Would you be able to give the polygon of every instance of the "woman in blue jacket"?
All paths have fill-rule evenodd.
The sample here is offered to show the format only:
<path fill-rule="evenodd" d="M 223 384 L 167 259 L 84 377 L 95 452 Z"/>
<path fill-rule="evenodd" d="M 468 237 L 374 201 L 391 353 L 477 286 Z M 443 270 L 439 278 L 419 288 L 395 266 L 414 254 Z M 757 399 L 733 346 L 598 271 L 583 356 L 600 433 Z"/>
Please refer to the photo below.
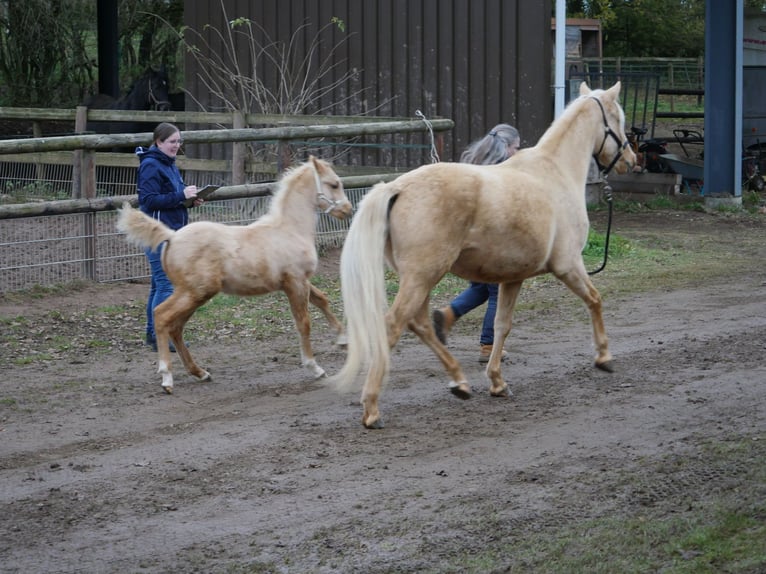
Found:
<path fill-rule="evenodd" d="M 196 197 L 198 187 L 185 185 L 175 162 L 182 142 L 180 131 L 174 124 L 162 123 L 155 128 L 153 135 L 153 144 L 148 148 L 138 147 L 135 152 L 139 159 L 139 166 L 137 174 L 137 187 L 140 210 L 176 231 L 188 223 L 188 212 L 184 204 L 187 199 Z M 151 269 L 151 285 L 146 310 L 147 319 L 146 332 L 146 343 L 156 352 L 157 347 L 154 325 L 154 309 L 173 293 L 173 287 L 161 265 L 161 246 L 155 252 L 147 248 L 145 252 Z M 195 198 L 194 205 L 200 205 L 204 200 Z"/>

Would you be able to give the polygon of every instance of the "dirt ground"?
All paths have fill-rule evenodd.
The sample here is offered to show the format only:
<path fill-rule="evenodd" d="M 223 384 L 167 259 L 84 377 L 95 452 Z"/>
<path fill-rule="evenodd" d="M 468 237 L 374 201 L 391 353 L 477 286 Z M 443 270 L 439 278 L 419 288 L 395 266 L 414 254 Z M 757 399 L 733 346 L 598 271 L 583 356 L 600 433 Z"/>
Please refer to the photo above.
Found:
<path fill-rule="evenodd" d="M 699 281 L 658 283 L 650 292 L 624 293 L 608 268 L 594 283 L 609 281 L 616 287 L 605 291 L 605 319 L 617 370 L 611 374 L 594 370 L 588 316 L 573 296 L 557 285 L 537 291 L 538 305 L 521 306 L 507 344 L 511 359 L 502 370 L 515 395 L 509 400 L 490 398 L 482 367 L 476 362 L 479 310 L 472 321 L 460 321 L 448 344 L 463 365 L 476 393 L 465 402 L 448 393 L 446 376 L 434 355 L 411 335 L 406 335 L 394 351 L 391 379 L 380 400 L 385 429 L 370 432 L 362 427 L 358 390 L 343 395 L 308 376 L 299 365 L 297 340 L 293 332 L 268 340 L 228 333 L 205 333 L 190 342 L 193 353 L 213 375 L 213 383 L 194 383 L 175 361 L 176 389 L 173 397 L 161 393 L 155 355 L 142 346 L 140 313 L 148 287 L 142 284 L 90 286 L 61 295 L 0 298 L 0 330 L 24 321 L 26 335 L 11 342 L 0 336 L 0 533 L 0 572 L 457 572 L 466 559 L 496 545 L 501 571 L 526 571 L 510 549 L 531 533 L 553 532 L 607 516 L 674 513 L 739 488 L 765 488 L 747 483 L 748 459 L 722 465 L 705 457 L 710 445 L 750 443 L 750 455 L 761 462 L 766 448 L 766 308 L 766 218 L 672 211 L 616 215 L 615 233 L 651 244 L 658 237 L 673 249 L 730 253 L 732 274 Z M 319 363 L 332 375 L 345 359 L 322 321 L 315 321 L 313 339 Z M 337 272 L 337 253 L 323 258 L 320 274 Z M 98 309 L 127 303 L 125 313 L 99 314 Z"/>

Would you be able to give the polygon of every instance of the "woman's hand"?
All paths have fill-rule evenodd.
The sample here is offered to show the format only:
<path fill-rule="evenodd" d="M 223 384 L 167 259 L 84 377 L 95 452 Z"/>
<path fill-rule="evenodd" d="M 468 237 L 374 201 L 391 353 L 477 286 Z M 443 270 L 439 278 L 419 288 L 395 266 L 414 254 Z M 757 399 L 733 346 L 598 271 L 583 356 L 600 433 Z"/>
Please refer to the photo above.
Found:
<path fill-rule="evenodd" d="M 201 198 L 196 197 L 198 190 L 197 186 L 193 185 L 184 188 L 184 195 L 186 199 L 194 198 L 193 206 L 196 207 L 202 205 L 205 201 Z"/>

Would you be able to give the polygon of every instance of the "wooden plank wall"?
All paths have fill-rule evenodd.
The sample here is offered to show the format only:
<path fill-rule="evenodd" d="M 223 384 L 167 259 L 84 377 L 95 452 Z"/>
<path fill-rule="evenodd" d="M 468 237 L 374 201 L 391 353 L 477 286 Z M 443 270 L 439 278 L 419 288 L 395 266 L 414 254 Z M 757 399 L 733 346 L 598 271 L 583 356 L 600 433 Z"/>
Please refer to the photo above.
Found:
<path fill-rule="evenodd" d="M 185 1 L 185 24 L 210 40 L 210 49 L 225 53 L 225 44 L 215 39 L 206 26 L 225 32 L 225 22 L 245 16 L 257 24 L 262 44 L 294 42 L 294 53 L 302 58 L 318 37 L 319 41 L 311 60 L 315 67 L 326 61 L 333 62 L 333 72 L 323 77 L 325 85 L 352 73 L 351 78 L 325 93 L 306 113 L 415 117 L 418 109 L 427 117 L 453 118 L 457 127 L 446 137 L 441 160 L 456 161 L 463 148 L 499 122 L 508 122 L 520 128 L 524 145 L 534 144 L 553 118 L 551 15 L 551 0 L 259 0 L 225 0 L 201 2 Z M 187 56 L 185 65 L 186 89 L 206 104 L 207 89 L 198 79 L 197 61 Z M 406 149 L 395 149 L 396 158 L 380 157 L 381 151 L 367 150 L 364 164 L 382 161 L 408 162 Z M 275 90 L 280 80 L 274 68 L 260 67 L 261 79 Z M 251 46 L 239 41 L 237 51 L 244 70 L 248 68 Z M 343 21 L 345 30 L 330 24 L 333 18 Z"/>

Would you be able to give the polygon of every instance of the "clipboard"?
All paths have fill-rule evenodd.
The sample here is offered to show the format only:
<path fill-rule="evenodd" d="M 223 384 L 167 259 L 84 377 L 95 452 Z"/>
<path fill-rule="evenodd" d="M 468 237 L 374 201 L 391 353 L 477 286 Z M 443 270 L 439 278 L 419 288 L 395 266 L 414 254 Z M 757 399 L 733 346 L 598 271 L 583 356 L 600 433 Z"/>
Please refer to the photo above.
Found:
<path fill-rule="evenodd" d="M 194 197 L 188 198 L 182 204 L 187 208 L 193 206 L 195 199 L 205 199 L 211 194 L 215 191 L 221 187 L 217 185 L 206 185 L 206 186 L 198 190 L 196 195 Z"/>

